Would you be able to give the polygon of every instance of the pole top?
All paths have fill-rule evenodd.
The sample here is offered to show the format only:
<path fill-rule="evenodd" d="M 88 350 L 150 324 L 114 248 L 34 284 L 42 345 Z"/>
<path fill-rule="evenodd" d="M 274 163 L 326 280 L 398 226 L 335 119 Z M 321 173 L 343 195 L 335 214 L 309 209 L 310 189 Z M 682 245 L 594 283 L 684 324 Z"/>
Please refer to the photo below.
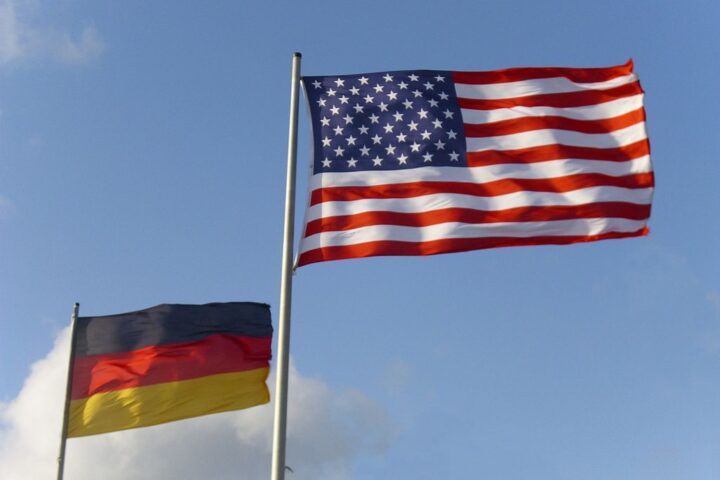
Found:
<path fill-rule="evenodd" d="M 298 58 L 302 57 L 302 54 L 299 52 L 294 52 L 293 55 L 293 57 L 298 57 Z"/>

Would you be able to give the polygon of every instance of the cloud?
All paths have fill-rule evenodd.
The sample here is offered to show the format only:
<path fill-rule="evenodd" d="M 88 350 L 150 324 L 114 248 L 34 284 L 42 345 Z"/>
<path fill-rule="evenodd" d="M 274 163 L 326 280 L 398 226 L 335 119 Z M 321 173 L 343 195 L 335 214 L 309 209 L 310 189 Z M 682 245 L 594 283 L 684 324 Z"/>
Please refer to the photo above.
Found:
<path fill-rule="evenodd" d="M 244 478 L 249 480 L 269 478 L 273 407 L 266 405 L 242 411 L 209 416 L 153 427 L 68 440 L 65 477 L 77 480 L 115 480 L 131 478 L 137 480 L 164 478 L 185 479 L 210 478 L 217 480 Z M 319 478 L 338 479 L 352 478 L 353 467 L 360 458 L 381 453 L 389 447 L 393 434 L 385 411 L 360 391 L 335 391 L 321 380 L 304 377 L 293 367 L 290 374 L 287 463 L 293 469 L 292 480 L 306 480 Z M 53 478 L 55 474 L 69 337 L 68 328 L 59 335 L 51 352 L 35 364 L 17 397 L 0 408 L 0 478 L 7 480 Z"/>
<path fill-rule="evenodd" d="M 49 28 L 40 28 L 30 25 L 33 14 L 37 9 L 35 3 L 21 2 L 14 0 L 0 0 L 0 66 L 16 63 L 22 60 L 38 59 L 43 60 L 49 59 L 64 64 L 74 65 L 87 63 L 97 57 L 104 49 L 104 43 L 94 26 L 87 26 L 77 35 Z"/>

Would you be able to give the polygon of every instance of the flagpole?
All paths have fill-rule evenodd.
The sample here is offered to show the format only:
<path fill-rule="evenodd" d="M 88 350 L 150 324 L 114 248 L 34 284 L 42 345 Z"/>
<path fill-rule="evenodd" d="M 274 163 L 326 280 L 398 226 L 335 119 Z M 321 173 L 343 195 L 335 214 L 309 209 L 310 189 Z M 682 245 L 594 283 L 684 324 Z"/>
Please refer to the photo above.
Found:
<path fill-rule="evenodd" d="M 290 320 L 292 285 L 292 273 L 294 229 L 295 191 L 298 109 L 301 53 L 294 52 L 292 61 L 289 131 L 288 138 L 284 232 L 278 328 L 278 341 L 273 438 L 272 463 L 271 480 L 284 480 L 285 474 L 285 468 L 288 386 Z"/>
<path fill-rule="evenodd" d="M 58 460 L 57 480 L 63 480 L 65 455 L 67 436 L 71 389 L 72 383 L 72 375 L 75 352 L 74 344 L 75 332 L 75 328 L 79 311 L 79 303 L 74 303 L 72 312 L 70 338 L 70 346 L 67 378 L 65 399 L 63 415 L 63 420 L 61 434 L 60 448 Z"/>

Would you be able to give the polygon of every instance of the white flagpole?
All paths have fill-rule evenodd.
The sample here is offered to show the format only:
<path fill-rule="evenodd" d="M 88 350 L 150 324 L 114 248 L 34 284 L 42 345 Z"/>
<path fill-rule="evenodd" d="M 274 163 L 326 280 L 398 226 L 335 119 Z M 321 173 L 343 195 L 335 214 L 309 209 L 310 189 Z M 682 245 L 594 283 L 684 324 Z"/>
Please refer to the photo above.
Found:
<path fill-rule="evenodd" d="M 63 415 L 63 420 L 61 434 L 60 450 L 58 460 L 57 480 L 63 480 L 64 472 L 64 466 L 67 435 L 69 416 L 70 397 L 72 382 L 72 372 L 75 354 L 74 343 L 76 322 L 78 317 L 79 309 L 79 303 L 75 303 L 73 306 L 71 321 L 70 342 L 70 348 L 68 366 L 65 401 Z"/>
<path fill-rule="evenodd" d="M 301 54 L 295 51 L 292 58 L 291 91 L 287 162 L 284 234 L 278 328 L 277 359 L 274 424 L 273 435 L 272 480 L 284 480 L 285 470 L 288 385 L 289 353 L 290 322 L 292 284 L 292 273 L 294 230 L 297 137 L 299 87 Z"/>

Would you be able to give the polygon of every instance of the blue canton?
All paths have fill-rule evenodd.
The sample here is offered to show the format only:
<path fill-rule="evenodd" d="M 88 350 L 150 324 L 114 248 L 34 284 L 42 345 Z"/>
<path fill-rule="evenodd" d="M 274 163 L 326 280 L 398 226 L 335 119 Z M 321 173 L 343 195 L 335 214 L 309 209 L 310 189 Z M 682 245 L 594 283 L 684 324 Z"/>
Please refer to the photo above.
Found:
<path fill-rule="evenodd" d="M 313 173 L 403 169 L 430 166 L 466 166 L 466 148 L 461 114 L 450 72 L 420 70 L 323 77 L 304 77 L 303 81 L 311 112 L 314 144 Z"/>

